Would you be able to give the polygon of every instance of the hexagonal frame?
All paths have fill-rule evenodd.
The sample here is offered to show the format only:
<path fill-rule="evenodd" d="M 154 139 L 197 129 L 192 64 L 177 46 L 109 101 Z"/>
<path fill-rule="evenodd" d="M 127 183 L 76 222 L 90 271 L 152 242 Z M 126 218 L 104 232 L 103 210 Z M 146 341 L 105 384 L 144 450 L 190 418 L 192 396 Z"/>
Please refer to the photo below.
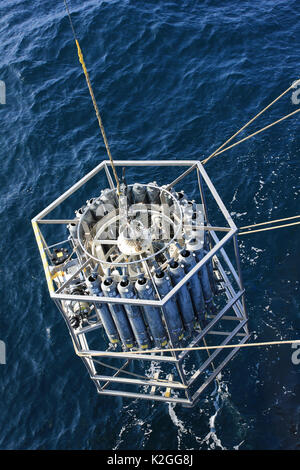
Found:
<path fill-rule="evenodd" d="M 181 363 L 189 352 L 188 350 L 178 353 L 171 350 L 169 354 L 157 355 L 155 349 L 146 353 L 103 351 L 93 351 L 89 349 L 86 338 L 86 334 L 97 327 L 86 327 L 76 333 L 71 327 L 62 304 L 62 300 L 76 300 L 90 303 L 99 302 L 99 297 L 63 294 L 62 290 L 88 265 L 90 260 L 85 261 L 75 273 L 65 283 L 55 290 L 48 264 L 46 253 L 50 254 L 49 249 L 39 227 L 40 224 L 67 224 L 75 221 L 66 219 L 45 219 L 46 216 L 97 174 L 104 169 L 110 188 L 115 188 L 109 169 L 111 161 L 103 161 L 68 190 L 32 219 L 33 228 L 42 260 L 50 295 L 63 315 L 69 330 L 76 354 L 81 357 L 96 387 L 99 394 L 106 395 L 120 396 L 178 403 L 188 407 L 194 406 L 203 390 L 209 385 L 223 368 L 234 356 L 239 349 L 237 344 L 221 363 L 204 382 L 192 396 L 190 392 L 190 388 L 208 366 L 213 364 L 214 359 L 222 349 L 215 350 L 194 374 L 192 379 L 187 379 Z M 174 160 L 172 161 L 115 161 L 115 166 L 130 167 L 146 166 L 155 167 L 166 167 L 170 166 L 189 167 L 182 174 L 166 187 L 171 188 L 193 171 L 197 172 L 198 185 L 206 221 L 205 229 L 210 231 L 212 241 L 215 245 L 210 250 L 180 282 L 162 299 L 154 300 L 101 297 L 101 303 L 141 305 L 145 306 L 150 305 L 161 308 L 163 313 L 163 307 L 194 274 L 199 271 L 204 264 L 217 254 L 221 254 L 238 287 L 238 292 L 235 291 L 220 263 L 218 268 L 221 274 L 226 291 L 227 303 L 213 318 L 210 323 L 191 340 L 189 348 L 193 349 L 201 340 L 205 341 L 206 334 L 216 334 L 212 329 L 213 325 L 226 318 L 226 314 L 232 307 L 236 317 L 227 317 L 238 321 L 238 326 L 230 332 L 221 332 L 227 336 L 221 344 L 227 344 L 238 335 L 243 336 L 239 344 L 245 343 L 250 337 L 247 325 L 248 318 L 246 313 L 237 239 L 237 228 L 202 165 L 200 161 L 190 161 Z M 161 364 L 175 364 L 181 382 L 175 382 L 169 378 L 162 380 L 154 378 L 143 380 L 120 377 L 128 363 L 135 360 L 142 361 L 157 361 Z M 212 227 L 209 223 L 203 185 L 205 183 L 226 220 L 228 227 Z M 94 356 L 126 361 L 113 376 L 97 375 Z M 152 389 L 167 388 L 164 396 L 153 393 L 136 393 L 119 390 L 105 389 L 115 383 L 119 383 L 131 386 L 152 385 Z M 232 239 L 235 251 L 235 257 L 238 273 L 234 268 L 225 251 L 223 246 Z M 186 398 L 171 397 L 169 391 L 173 388 L 184 393 Z M 218 231 L 227 233 L 220 241 L 217 235 Z M 147 270 L 153 284 L 154 283 L 150 270 Z"/>
<path fill-rule="evenodd" d="M 194 170 L 197 170 L 199 189 L 203 205 L 206 208 L 201 178 L 205 182 L 230 227 L 213 227 L 212 233 L 216 231 L 223 231 L 227 233 L 203 258 L 163 299 L 157 300 L 120 299 L 118 298 L 102 297 L 100 302 L 109 303 L 125 303 L 163 307 L 169 299 L 175 295 L 181 287 L 233 237 L 236 235 L 238 230 L 217 192 L 200 161 L 152 161 L 114 161 L 115 166 L 129 167 L 148 166 L 155 167 L 160 166 L 164 167 L 171 166 L 188 167 L 188 169 L 166 187 L 170 188 L 174 186 L 186 176 Z M 110 161 L 103 161 L 91 171 L 36 216 L 32 220 L 34 230 L 38 246 L 43 263 L 46 278 L 51 298 L 63 300 L 83 300 L 87 302 L 94 302 L 98 300 L 96 296 L 86 296 L 62 294 L 61 292 L 68 284 L 72 279 L 55 291 L 45 253 L 47 246 L 40 232 L 39 224 L 67 224 L 75 221 L 74 220 L 64 219 L 60 220 L 54 219 L 45 219 L 45 217 L 63 202 L 102 170 L 105 170 L 108 182 L 111 188 L 115 188 L 108 167 L 111 166 Z M 239 279 L 240 286 L 242 286 L 241 276 L 237 274 L 231 265 L 230 269 L 236 280 Z M 77 274 L 89 263 L 81 266 Z M 208 229 L 212 228 L 208 224 Z"/>

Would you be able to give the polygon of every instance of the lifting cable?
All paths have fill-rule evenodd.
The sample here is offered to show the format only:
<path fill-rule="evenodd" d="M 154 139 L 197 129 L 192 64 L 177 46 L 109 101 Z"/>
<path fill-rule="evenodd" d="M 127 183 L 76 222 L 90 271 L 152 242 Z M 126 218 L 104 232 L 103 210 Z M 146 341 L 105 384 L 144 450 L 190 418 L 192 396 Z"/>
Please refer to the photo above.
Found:
<path fill-rule="evenodd" d="M 243 232 L 239 232 L 238 235 L 244 235 L 259 232 L 276 229 L 283 228 L 300 224 L 300 220 L 299 222 L 295 222 L 271 227 L 266 227 L 256 230 L 248 230 Z M 300 215 L 296 215 L 296 216 L 270 221 L 260 223 L 246 226 L 238 228 L 240 229 L 238 230 L 251 229 L 260 226 L 274 223 L 279 222 L 286 221 L 298 218 L 300 217 Z"/>
<path fill-rule="evenodd" d="M 106 135 L 102 121 L 97 104 L 94 94 L 92 86 L 86 66 L 84 60 L 82 52 L 76 35 L 71 16 L 70 12 L 68 7 L 67 0 L 64 0 L 65 7 L 68 15 L 74 38 L 77 48 L 78 55 L 86 80 L 95 111 L 98 122 L 104 142 L 106 149 L 111 165 L 114 176 L 116 181 L 117 187 L 117 192 L 120 196 L 120 185 L 116 170 Z"/>
<path fill-rule="evenodd" d="M 137 354 L 156 353 L 172 352 L 187 351 L 212 350 L 231 348 L 251 347 L 270 346 L 288 344 L 300 344 L 300 339 L 294 339 L 296 340 L 291 340 L 271 341 L 267 342 L 241 343 L 229 345 L 228 344 L 224 345 L 202 346 L 196 347 L 169 348 L 159 349 L 138 350 L 127 352 L 118 352 L 118 355 L 126 354 L 130 359 L 130 354 L 137 355 Z M 76 354 L 81 357 L 106 356 L 112 357 L 114 353 L 102 351 L 81 351 L 75 350 Z"/>
<path fill-rule="evenodd" d="M 282 121 L 286 119 L 299 112 L 300 108 L 293 112 L 281 118 L 274 122 L 255 132 L 237 142 L 214 154 L 213 156 L 216 156 L 228 150 L 258 134 L 277 124 Z M 211 157 L 201 161 L 202 164 L 205 164 Z"/>
<path fill-rule="evenodd" d="M 300 80 L 298 79 L 288 88 L 282 93 L 274 100 L 262 110 L 257 114 L 241 128 L 226 141 L 219 147 L 210 155 L 206 159 L 202 160 L 201 164 L 206 164 L 209 160 L 218 154 L 222 153 L 221 150 L 235 137 L 239 134 L 247 127 L 253 122 L 276 102 L 288 92 L 293 88 L 300 84 Z M 226 147 L 223 151 L 227 150 L 253 136 L 289 117 L 300 110 L 296 110 L 296 111 L 287 115 L 279 120 L 264 128 L 252 134 L 233 145 Z"/>

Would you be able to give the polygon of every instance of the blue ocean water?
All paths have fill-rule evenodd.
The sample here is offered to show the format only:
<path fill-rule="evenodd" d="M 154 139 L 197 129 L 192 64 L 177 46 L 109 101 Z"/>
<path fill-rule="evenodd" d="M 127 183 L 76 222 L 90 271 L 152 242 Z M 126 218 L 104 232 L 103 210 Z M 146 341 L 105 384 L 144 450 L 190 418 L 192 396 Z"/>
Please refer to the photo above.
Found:
<path fill-rule="evenodd" d="M 99 396 L 82 363 L 74 354 L 70 338 L 62 318 L 49 297 L 30 221 L 40 211 L 105 157 L 104 148 L 62 1 L 1 0 L 0 9 L 0 79 L 6 83 L 6 105 L 0 105 L 1 137 L 0 209 L 1 213 L 1 294 L 0 339 L 6 342 L 7 352 L 6 365 L 0 365 L 0 449 L 300 449 L 300 365 L 293 364 L 291 346 L 243 349 L 222 374 L 220 386 L 209 390 L 192 410 L 170 405 Z M 114 159 L 200 159 L 206 156 L 299 77 L 300 4 L 295 0 L 195 1 L 73 0 L 70 4 L 74 23 L 91 77 Z M 208 173 L 238 226 L 295 215 L 299 212 L 299 118 L 295 116 L 262 134 L 211 160 L 206 166 Z M 299 337 L 300 313 L 299 228 L 295 227 L 255 234 L 239 239 L 250 326 L 256 340 L 293 339 Z M 249 128 L 254 131 L 297 109 L 288 94 Z M 135 177 L 147 182 L 147 168 L 138 168 Z M 83 202 L 75 199 L 73 211 Z M 159 177 L 172 178 L 169 172 Z"/>

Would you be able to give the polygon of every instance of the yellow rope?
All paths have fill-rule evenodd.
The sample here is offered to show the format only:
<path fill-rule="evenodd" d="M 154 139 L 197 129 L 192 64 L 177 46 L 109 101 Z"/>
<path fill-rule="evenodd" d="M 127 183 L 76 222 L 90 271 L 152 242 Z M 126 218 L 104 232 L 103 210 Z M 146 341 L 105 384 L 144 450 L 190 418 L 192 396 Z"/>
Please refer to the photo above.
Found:
<path fill-rule="evenodd" d="M 120 195 L 120 186 L 119 181 L 110 149 L 104 128 L 95 97 L 87 69 L 84 60 L 82 52 L 75 32 L 67 2 L 68 1 L 64 0 L 64 2 L 69 19 L 77 49 L 79 60 L 82 66 L 90 94 L 93 104 L 98 122 L 104 142 L 106 149 L 111 165 L 116 182 L 118 195 Z"/>
<path fill-rule="evenodd" d="M 112 156 L 110 150 L 110 149 L 105 132 L 104 128 L 99 111 L 95 98 L 92 87 L 87 69 L 84 61 L 83 56 L 78 40 L 76 38 L 76 43 L 77 47 L 79 60 L 82 66 L 91 97 L 94 107 L 99 125 L 103 138 L 108 156 L 110 160 L 114 176 L 116 181 L 117 187 L 118 195 L 120 195 L 120 186 L 118 177 L 116 171 Z"/>
<path fill-rule="evenodd" d="M 256 115 L 241 128 L 225 142 L 208 157 L 204 160 L 203 159 L 203 163 L 206 163 L 212 158 L 227 144 L 235 137 L 241 132 L 256 119 L 261 115 L 289 91 L 293 88 L 295 88 L 296 84 L 300 80 L 297 80 L 295 84 L 295 82 L 287 89 L 280 95 L 261 111 Z"/>
<path fill-rule="evenodd" d="M 201 161 L 202 165 L 203 164 L 207 163 L 209 159 L 213 156 L 215 156 L 219 155 L 224 152 L 247 140 L 252 137 L 262 132 L 284 120 L 299 112 L 300 108 L 287 115 L 259 130 L 255 132 L 235 143 L 218 152 L 215 153 L 210 157 Z"/>

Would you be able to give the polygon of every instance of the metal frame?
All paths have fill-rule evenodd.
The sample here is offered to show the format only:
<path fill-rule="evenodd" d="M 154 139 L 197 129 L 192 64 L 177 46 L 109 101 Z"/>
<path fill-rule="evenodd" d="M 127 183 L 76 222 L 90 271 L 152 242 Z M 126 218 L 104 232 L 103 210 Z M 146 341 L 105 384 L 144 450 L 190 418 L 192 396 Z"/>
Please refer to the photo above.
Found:
<path fill-rule="evenodd" d="M 113 395 L 179 403 L 185 406 L 194 406 L 200 395 L 238 351 L 239 347 L 233 348 L 216 368 L 213 361 L 223 354 L 224 349 L 214 350 L 190 378 L 184 371 L 182 364 L 196 352 L 191 351 L 155 353 L 155 348 L 149 353 L 119 352 L 110 350 L 104 351 L 93 351 L 89 349 L 86 335 L 102 327 L 100 323 L 74 331 L 64 310 L 63 300 L 76 300 L 91 303 L 99 302 L 99 296 L 68 295 L 62 292 L 70 280 L 55 290 L 46 255 L 49 249 L 43 236 L 40 231 L 39 224 L 67 224 L 77 220 L 63 219 L 46 219 L 45 217 L 98 173 L 104 169 L 110 189 L 115 187 L 109 169 L 111 165 L 109 160 L 102 162 L 32 219 L 33 226 L 47 281 L 50 295 L 61 312 L 67 324 L 76 352 L 83 360 L 91 378 L 96 385 L 98 393 L 104 395 Z M 248 319 L 245 306 L 243 285 L 237 240 L 237 228 L 201 163 L 197 161 L 153 161 L 114 161 L 115 166 L 130 167 L 146 166 L 153 167 L 166 167 L 171 166 L 188 167 L 188 169 L 167 186 L 167 190 L 176 185 L 192 172 L 196 172 L 200 197 L 203 205 L 206 222 L 204 229 L 208 230 L 210 235 L 210 250 L 204 257 L 163 299 L 149 300 L 101 297 L 101 303 L 116 303 L 136 305 L 151 305 L 161 308 L 163 315 L 164 306 L 169 299 L 177 294 L 180 288 L 212 258 L 216 267 L 216 273 L 225 295 L 226 303 L 216 315 L 211 315 L 209 323 L 191 339 L 187 347 L 197 347 L 209 335 L 215 339 L 214 345 L 219 337 L 223 339 L 221 345 L 228 345 L 233 339 L 238 345 L 238 338 L 242 338 L 239 344 L 246 342 L 250 336 L 247 324 Z M 136 361 L 154 361 L 165 367 L 173 366 L 177 372 L 179 380 L 174 381 L 169 373 L 163 380 L 158 377 L 128 378 L 123 374 L 135 374 L 125 369 Z M 209 224 L 208 209 L 205 197 L 204 185 L 211 193 L 225 219 L 227 226 L 221 227 L 214 227 Z M 107 367 L 118 370 L 114 375 L 101 374 L 97 372 L 97 358 L 104 357 L 117 361 L 117 367 L 108 364 Z M 115 384 L 138 387 L 144 386 L 152 389 L 145 393 L 111 389 Z M 236 272 L 223 247 L 231 241 L 234 243 L 234 248 L 237 270 Z M 81 265 L 73 277 L 88 267 L 90 260 L 83 255 Z M 222 263 L 224 262 L 237 287 L 236 291 L 226 273 Z M 229 327 L 233 321 L 234 325 L 230 331 L 222 331 L 222 324 L 225 320 Z M 170 396 L 172 388 L 185 396 Z M 214 371 L 206 378 L 205 373 L 210 365 Z M 226 233 L 220 241 L 216 231 Z M 155 287 L 150 270 L 146 262 L 150 277 Z M 165 390 L 164 395 L 158 394 L 161 390 Z M 202 384 L 197 382 L 203 377 Z"/>

